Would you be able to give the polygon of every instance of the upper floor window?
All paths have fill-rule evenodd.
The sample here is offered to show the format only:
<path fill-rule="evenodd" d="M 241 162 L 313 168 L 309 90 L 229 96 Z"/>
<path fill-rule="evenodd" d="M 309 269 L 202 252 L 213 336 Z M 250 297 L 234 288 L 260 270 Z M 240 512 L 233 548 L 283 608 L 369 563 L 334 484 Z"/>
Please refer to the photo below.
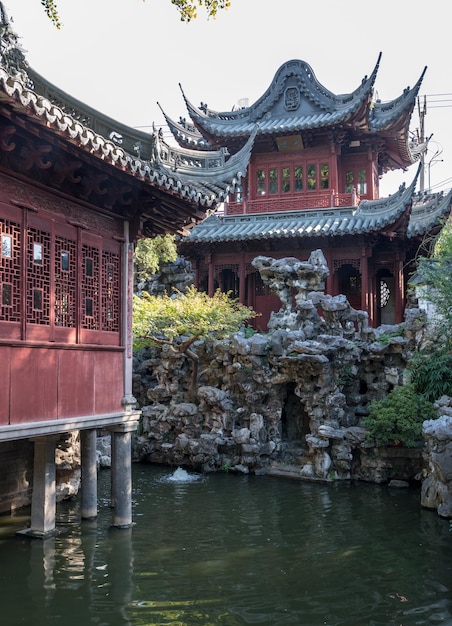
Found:
<path fill-rule="evenodd" d="M 330 186 L 329 181 L 329 164 L 324 163 L 320 165 L 320 189 L 324 190 L 325 189 L 329 189 Z"/>
<path fill-rule="evenodd" d="M 361 196 L 367 194 L 367 188 L 366 169 L 360 169 L 356 170 L 349 170 L 345 172 L 345 193 L 352 193 L 354 189 Z"/>
<path fill-rule="evenodd" d="M 317 186 L 317 169 L 316 165 L 312 164 L 309 164 L 307 170 L 307 184 L 308 190 L 313 191 L 311 190 L 316 190 Z"/>
<path fill-rule="evenodd" d="M 265 195 L 288 195 L 297 194 L 308 191 L 320 191 L 330 189 L 330 164 L 321 161 L 313 162 L 306 161 L 302 162 L 294 160 L 292 163 L 285 163 L 277 168 L 274 164 L 268 166 L 264 166 L 255 170 L 255 197 L 259 197 Z"/>
<path fill-rule="evenodd" d="M 303 167 L 301 166 L 295 166 L 294 171 L 294 188 L 295 192 L 301 192 L 303 189 Z"/>
<path fill-rule="evenodd" d="M 283 167 L 282 170 L 282 193 L 289 193 L 291 189 L 291 168 L 289 167 Z"/>
<path fill-rule="evenodd" d="M 277 194 L 278 192 L 278 169 L 276 168 L 270 168 L 269 173 L 269 193 L 272 194 Z"/>
<path fill-rule="evenodd" d="M 261 169 L 257 170 L 257 195 L 265 195 L 266 191 L 266 185 L 265 174 L 266 174 L 265 170 Z"/>

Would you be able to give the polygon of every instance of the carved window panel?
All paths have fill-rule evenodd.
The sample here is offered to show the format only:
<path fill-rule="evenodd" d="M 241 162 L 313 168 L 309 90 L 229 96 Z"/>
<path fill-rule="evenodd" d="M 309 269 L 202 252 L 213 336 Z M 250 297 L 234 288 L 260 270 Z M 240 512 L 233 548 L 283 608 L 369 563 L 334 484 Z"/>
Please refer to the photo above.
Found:
<path fill-rule="evenodd" d="M 253 175 L 256 181 L 251 189 L 251 199 L 256 199 L 267 194 L 271 195 L 273 201 L 276 196 L 287 199 L 298 196 L 296 200 L 300 200 L 300 194 L 306 194 L 306 198 L 312 192 L 325 193 L 331 189 L 331 160 L 320 157 L 314 159 L 302 158 L 299 154 L 292 157 L 284 156 L 284 162 L 276 157 L 270 161 L 264 158 L 256 164 Z M 347 172 L 347 179 L 353 176 L 353 172 Z"/>
<path fill-rule="evenodd" d="M 289 193 L 291 190 L 291 168 L 289 167 L 283 167 L 282 170 L 282 193 Z"/>
<path fill-rule="evenodd" d="M 104 250 L 102 257 L 102 331 L 118 332 L 120 327 L 119 323 L 120 315 L 120 295 L 119 291 L 120 283 L 120 259 L 119 254 Z"/>
<path fill-rule="evenodd" d="M 77 293 L 76 276 L 77 265 L 76 260 L 76 242 L 56 235 L 55 242 L 55 325 L 60 327 L 71 328 L 75 327 L 76 323 L 76 297 Z"/>
<path fill-rule="evenodd" d="M 19 322 L 21 315 L 21 262 L 20 248 L 21 240 L 19 224 L 6 219 L 0 219 L 1 246 L 0 253 L 0 288 L 1 292 L 0 307 L 0 321 L 15 322 Z"/>
<path fill-rule="evenodd" d="M 303 191 L 303 167 L 301 166 L 295 166 L 294 171 L 295 192 L 299 192 Z"/>
<path fill-rule="evenodd" d="M 278 185 L 278 169 L 276 168 L 270 168 L 269 171 L 269 193 L 273 195 L 278 193 L 279 192 Z"/>
<path fill-rule="evenodd" d="M 99 285 L 100 273 L 100 252 L 98 247 L 85 244 L 82 247 L 82 274 L 81 279 L 82 291 L 81 314 L 82 318 L 81 322 L 82 328 L 89 330 L 100 330 L 99 294 L 100 284 Z"/>
<path fill-rule="evenodd" d="M 26 298 L 27 306 L 26 320 L 28 324 L 50 325 L 50 305 L 51 257 L 51 238 L 49 233 L 37 228 L 29 228 L 27 235 L 27 256 L 26 260 L 27 268 L 27 279 Z"/>
<path fill-rule="evenodd" d="M 308 190 L 312 191 L 317 189 L 317 166 L 314 164 L 309 164 L 307 167 L 307 186 Z"/>
<path fill-rule="evenodd" d="M 257 190 L 257 196 L 260 196 L 265 195 L 266 191 L 266 171 L 263 169 L 259 169 L 256 174 Z"/>
<path fill-rule="evenodd" d="M 329 182 L 329 164 L 323 162 L 320 166 L 320 189 L 324 190 L 329 189 L 330 185 Z"/>
<path fill-rule="evenodd" d="M 353 169 L 345 172 L 345 193 L 351 193 L 355 190 L 360 196 L 367 195 L 367 173 L 365 169 Z"/>

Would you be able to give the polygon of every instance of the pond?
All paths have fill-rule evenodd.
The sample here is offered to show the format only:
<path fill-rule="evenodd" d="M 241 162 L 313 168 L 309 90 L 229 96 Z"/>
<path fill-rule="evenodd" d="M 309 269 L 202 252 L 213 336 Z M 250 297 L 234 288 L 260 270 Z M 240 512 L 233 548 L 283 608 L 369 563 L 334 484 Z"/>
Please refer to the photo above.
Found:
<path fill-rule="evenodd" d="M 23 518 L 4 518 L 0 530 L 0 620 L 6 626 L 26 625 L 41 626 L 163 626 L 323 625 L 334 626 L 452 624 L 452 537 L 448 522 L 419 507 L 419 490 L 355 483 L 308 483 L 273 477 L 240 476 L 224 473 L 200 476 L 153 465 L 134 465 L 134 528 L 125 530 L 112 529 L 109 502 L 109 470 L 99 473 L 99 519 L 79 524 L 79 504 L 77 500 L 59 504 L 56 536 L 44 541 L 15 535 L 13 531 L 25 523 Z"/>

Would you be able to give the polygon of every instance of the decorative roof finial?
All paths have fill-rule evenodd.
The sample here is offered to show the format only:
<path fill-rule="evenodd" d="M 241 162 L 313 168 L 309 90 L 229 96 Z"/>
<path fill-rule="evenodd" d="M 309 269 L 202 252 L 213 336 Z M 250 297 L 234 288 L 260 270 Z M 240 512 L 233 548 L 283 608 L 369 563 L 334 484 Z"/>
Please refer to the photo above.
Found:
<path fill-rule="evenodd" d="M 23 48 L 20 44 L 18 35 L 12 30 L 10 22 L 8 18 L 4 4 L 0 0 L 0 65 L 4 67 L 9 74 L 20 80 L 25 84 L 29 83 L 27 72 L 28 64 L 25 57 Z"/>

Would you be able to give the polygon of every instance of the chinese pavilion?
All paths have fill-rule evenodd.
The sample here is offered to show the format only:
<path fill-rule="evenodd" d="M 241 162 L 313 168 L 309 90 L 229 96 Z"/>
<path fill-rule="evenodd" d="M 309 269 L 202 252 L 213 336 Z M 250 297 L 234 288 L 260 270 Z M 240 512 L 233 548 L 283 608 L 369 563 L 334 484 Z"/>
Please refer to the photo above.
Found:
<path fill-rule="evenodd" d="M 193 150 L 169 148 L 158 133 L 143 133 L 112 120 L 62 92 L 29 67 L 0 2 L 0 454 L 0 513 L 19 506 L 32 497 L 31 532 L 43 537 L 55 528 L 55 445 L 62 434 L 79 429 L 81 436 L 82 466 L 82 518 L 97 515 L 96 476 L 96 430 L 102 428 L 112 431 L 112 478 L 113 525 L 131 525 L 131 435 L 139 416 L 132 393 L 131 303 L 133 243 L 140 237 L 169 233 L 186 234 L 234 190 L 249 161 L 252 138 L 230 158 L 223 148 L 194 159 Z"/>
<path fill-rule="evenodd" d="M 299 60 L 291 60 L 280 67 L 268 89 L 255 103 L 224 112 L 212 111 L 204 102 L 197 108 L 183 95 L 191 122 L 181 117 L 177 123 L 165 115 L 166 121 L 179 145 L 203 155 L 209 150 L 225 148 L 233 154 L 253 138 L 253 145 L 247 171 L 235 193 L 229 194 L 222 214 L 218 213 L 194 228 L 180 241 L 180 252 L 193 262 L 197 285 L 212 294 L 216 288 L 231 292 L 243 302 L 263 315 L 256 320 L 265 329 L 271 310 L 279 310 L 281 302 L 270 293 L 251 263 L 258 254 L 278 258 L 292 256 L 306 261 L 313 249 L 322 249 L 329 267 L 326 289 L 330 295 L 345 294 L 354 308 L 367 311 L 371 325 L 402 322 L 406 296 L 406 285 L 421 243 L 438 233 L 443 217 L 450 213 L 452 194 L 414 193 L 420 168 L 409 187 L 401 186 L 391 197 L 379 198 L 379 179 L 390 170 L 405 170 L 421 158 L 427 144 L 411 140 L 409 125 L 425 70 L 413 88 L 408 88 L 395 100 L 383 103 L 375 97 L 374 86 L 379 68 L 381 54 L 372 73 L 364 78 L 352 93 L 336 95 L 320 84 L 309 64 Z"/>

